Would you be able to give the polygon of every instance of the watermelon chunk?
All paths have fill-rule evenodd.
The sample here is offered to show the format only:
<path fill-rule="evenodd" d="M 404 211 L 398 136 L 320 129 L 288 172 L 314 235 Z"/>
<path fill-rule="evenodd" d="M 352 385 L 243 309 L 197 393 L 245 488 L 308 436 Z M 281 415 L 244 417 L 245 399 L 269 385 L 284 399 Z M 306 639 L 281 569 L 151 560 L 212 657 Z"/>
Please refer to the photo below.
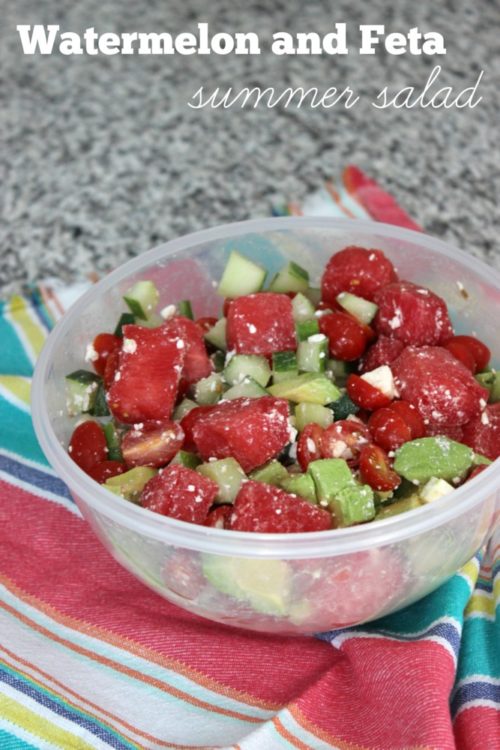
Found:
<path fill-rule="evenodd" d="M 240 297 L 232 301 L 228 309 L 227 322 L 227 338 L 228 350 L 233 350 L 239 353 L 269 355 L 276 352 L 295 349 L 297 345 L 291 299 L 284 294 L 270 292 L 263 292 Z"/>
<path fill-rule="evenodd" d="M 233 456 L 247 473 L 276 456 L 290 440 L 288 418 L 289 409 L 287 400 L 267 396 L 259 398 L 240 398 L 219 403 L 212 407 L 193 410 L 188 414 L 189 424 L 186 434 L 194 443 L 198 452 L 206 462 L 211 456 L 218 459 Z M 184 430 L 184 420 L 182 424 Z"/>
<path fill-rule="evenodd" d="M 397 280 L 397 274 L 391 262 L 380 249 L 367 249 L 355 246 L 350 246 L 331 256 L 326 266 L 321 282 L 322 300 L 327 303 L 335 303 L 337 295 L 342 292 L 348 292 L 372 301 L 378 289 Z"/>
<path fill-rule="evenodd" d="M 330 513 L 295 495 L 290 494 L 279 488 L 259 482 L 249 481 L 243 484 L 235 500 L 233 511 L 229 519 L 228 528 L 233 530 L 269 533 L 293 533 L 326 530 L 332 528 L 332 518 Z"/>
<path fill-rule="evenodd" d="M 389 284 L 375 293 L 375 301 L 379 308 L 373 324 L 377 332 L 382 335 L 397 339 L 408 345 L 418 346 L 442 344 L 453 336 L 453 329 L 449 318 L 446 304 L 443 299 L 426 288 L 406 281 Z"/>
<path fill-rule="evenodd" d="M 391 366 L 397 388 L 402 399 L 408 401 L 416 407 L 427 425 L 440 426 L 452 425 L 457 426 L 463 425 L 480 414 L 486 405 L 489 392 L 477 382 L 469 370 L 444 348 L 426 346 L 421 348 L 411 347 L 406 348 Z"/>
<path fill-rule="evenodd" d="M 397 358 L 404 348 L 404 344 L 397 339 L 384 336 L 380 336 L 376 342 L 366 351 L 360 363 L 360 372 L 363 373 L 369 372 L 383 365 L 389 365 Z"/>
<path fill-rule="evenodd" d="M 475 452 L 485 456 L 493 461 L 500 457 L 500 403 L 496 403 L 488 405 L 483 414 L 476 417 L 464 427 L 462 442 L 471 447 Z"/>
<path fill-rule="evenodd" d="M 195 383 L 199 380 L 210 375 L 213 369 L 213 365 L 208 355 L 206 348 L 202 330 L 199 325 L 190 319 L 179 316 L 168 321 L 165 326 L 171 333 L 184 343 L 185 347 L 185 354 L 181 376 L 180 391 L 183 392 L 191 385 Z"/>
<path fill-rule="evenodd" d="M 188 522 L 199 524 L 203 524 L 207 517 L 210 508 L 218 492 L 218 485 L 212 480 L 190 469 L 179 464 L 171 464 L 147 482 L 141 494 L 140 502 L 143 507 L 160 514 Z"/>
<path fill-rule="evenodd" d="M 117 368 L 107 395 L 108 405 L 113 415 L 123 423 L 136 423 L 153 420 L 164 420 L 169 418 L 177 396 L 178 386 L 187 348 L 178 346 L 178 339 L 167 325 L 151 328 L 134 325 L 125 325 L 123 329 L 124 337 Z"/>

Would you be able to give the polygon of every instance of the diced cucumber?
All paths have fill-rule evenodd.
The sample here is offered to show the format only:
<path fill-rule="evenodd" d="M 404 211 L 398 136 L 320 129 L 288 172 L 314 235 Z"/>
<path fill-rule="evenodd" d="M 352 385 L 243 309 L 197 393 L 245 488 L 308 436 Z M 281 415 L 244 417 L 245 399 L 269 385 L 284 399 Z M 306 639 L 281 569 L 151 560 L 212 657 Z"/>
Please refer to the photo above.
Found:
<path fill-rule="evenodd" d="M 341 393 L 337 387 L 324 375 L 315 373 L 304 373 L 293 378 L 274 384 L 267 389 L 273 396 L 285 398 L 295 403 L 307 402 L 324 405 L 336 400 L 340 397 Z"/>
<path fill-rule="evenodd" d="M 476 379 L 481 385 L 489 390 L 489 403 L 496 403 L 500 401 L 500 374 L 495 371 L 490 371 L 477 374 Z"/>
<path fill-rule="evenodd" d="M 195 469 L 200 465 L 201 461 L 195 454 L 184 450 L 180 450 L 169 463 L 174 464 L 179 464 L 188 468 Z"/>
<path fill-rule="evenodd" d="M 217 290 L 218 294 L 224 297 L 233 298 L 250 294 L 260 291 L 262 289 L 267 271 L 260 266 L 236 251 L 232 251 L 229 257 Z"/>
<path fill-rule="evenodd" d="M 237 461 L 232 457 L 228 457 L 220 460 L 204 463 L 198 466 L 196 470 L 201 474 L 215 481 L 219 488 L 216 500 L 217 503 L 233 503 L 239 491 L 242 482 L 246 477 L 245 473 Z"/>
<path fill-rule="evenodd" d="M 315 308 L 311 301 L 303 294 L 299 292 L 295 296 L 292 301 L 292 305 L 293 317 L 296 322 L 307 320 L 315 317 L 314 316 Z"/>
<path fill-rule="evenodd" d="M 135 316 L 131 313 L 125 313 L 121 314 L 114 332 L 114 335 L 123 338 L 123 325 L 135 324 Z"/>
<path fill-rule="evenodd" d="M 231 385 L 236 385 L 244 381 L 248 375 L 265 388 L 271 377 L 271 370 L 265 357 L 257 355 L 248 355 L 242 354 L 233 356 L 224 371 L 224 379 Z"/>
<path fill-rule="evenodd" d="M 296 322 L 296 333 L 298 342 L 307 340 L 309 337 L 315 335 L 319 333 L 319 326 L 317 318 L 311 318 L 313 319 L 304 320 Z"/>
<path fill-rule="evenodd" d="M 353 402 L 347 394 L 342 394 L 340 398 L 332 403 L 327 405 L 331 412 L 332 410 L 334 421 L 347 419 L 348 416 L 354 415 L 359 411 L 359 407 Z"/>
<path fill-rule="evenodd" d="M 149 280 L 140 280 L 129 289 L 124 296 L 124 300 L 128 306 L 132 314 L 141 320 L 145 320 L 154 312 L 159 300 L 159 293 L 154 283 Z"/>
<path fill-rule="evenodd" d="M 225 389 L 225 384 L 222 374 L 213 372 L 208 376 L 197 381 L 194 387 L 194 397 L 198 405 L 211 405 L 217 403 L 220 399 Z"/>
<path fill-rule="evenodd" d="M 273 383 L 277 383 L 289 379 L 298 375 L 297 357 L 295 351 L 284 351 L 275 353 L 272 356 L 272 367 Z"/>
<path fill-rule="evenodd" d="M 375 520 L 381 520 L 390 517 L 421 507 L 421 503 L 417 495 L 414 494 L 410 496 L 388 505 L 384 505 L 379 508 L 376 513 Z"/>
<path fill-rule="evenodd" d="M 256 398 L 268 395 L 268 392 L 258 383 L 249 376 L 247 376 L 244 381 L 233 386 L 224 393 L 224 400 L 231 400 L 242 397 L 251 398 Z"/>
<path fill-rule="evenodd" d="M 321 293 L 321 289 L 317 288 L 310 287 L 305 293 L 307 297 L 311 302 L 315 308 L 319 305 L 322 296 Z"/>
<path fill-rule="evenodd" d="M 133 503 L 139 503 L 142 490 L 148 481 L 157 474 L 157 470 L 150 467 L 142 466 L 138 466 L 120 475 L 107 479 L 103 486 L 113 493 L 120 496 Z"/>
<path fill-rule="evenodd" d="M 173 415 L 174 420 L 180 421 L 187 413 L 198 406 L 196 402 L 190 399 L 184 398 L 176 408 Z"/>
<path fill-rule="evenodd" d="M 348 292 L 341 292 L 336 299 L 340 306 L 364 324 L 369 325 L 378 311 L 378 306 L 372 302 Z"/>
<path fill-rule="evenodd" d="M 329 359 L 327 363 L 326 372 L 330 373 L 335 383 L 340 387 L 344 387 L 351 370 L 350 364 L 346 362 L 334 359 Z"/>
<path fill-rule="evenodd" d="M 308 289 L 309 285 L 309 273 L 299 265 L 291 260 L 283 269 L 278 272 L 271 282 L 269 288 L 270 291 L 283 293 L 292 292 L 302 292 Z"/>
<path fill-rule="evenodd" d="M 323 334 L 319 333 L 311 336 L 305 341 L 300 341 L 297 350 L 297 361 L 299 371 L 306 372 L 325 372 L 329 348 L 329 343 L 328 338 Z"/>
<path fill-rule="evenodd" d="M 178 303 L 177 307 L 179 315 L 187 318 L 193 321 L 194 317 L 192 307 L 190 300 L 183 300 Z"/>
<path fill-rule="evenodd" d="M 136 320 L 137 324 L 147 328 L 156 328 L 162 325 L 165 321 L 161 316 L 161 315 L 153 311 L 145 320 L 141 319 L 137 321 Z"/>
<path fill-rule="evenodd" d="M 92 407 L 89 410 L 89 412 L 92 416 L 101 417 L 109 416 L 110 414 L 106 398 L 106 393 L 105 388 L 102 382 L 99 382 Z"/>
<path fill-rule="evenodd" d="M 226 342 L 226 326 L 227 322 L 225 317 L 221 317 L 217 322 L 209 331 L 205 333 L 205 340 L 207 341 L 218 349 L 225 351 L 227 347 Z"/>
<path fill-rule="evenodd" d="M 297 430 L 302 431 L 307 424 L 314 423 L 318 424 L 324 428 L 328 427 L 333 421 L 333 413 L 331 409 L 322 405 L 313 403 L 302 402 L 298 404 L 295 409 L 296 426 Z"/>
<path fill-rule="evenodd" d="M 281 487 L 286 491 L 293 494 L 296 494 L 313 504 L 317 504 L 318 503 L 314 481 L 311 475 L 307 473 L 303 474 L 288 475 L 281 483 Z"/>
<path fill-rule="evenodd" d="M 218 349 L 214 354 L 212 354 L 210 358 L 213 363 L 214 369 L 217 372 L 222 372 L 225 367 L 225 362 L 226 356 L 223 351 Z"/>
<path fill-rule="evenodd" d="M 103 425 L 103 429 L 107 445 L 108 451 L 107 456 L 108 460 L 122 461 L 123 459 L 121 448 L 121 441 L 120 436 L 113 422 L 109 422 Z"/>
<path fill-rule="evenodd" d="M 292 571 L 287 562 L 276 559 L 268 559 L 233 557 L 203 554 L 203 571 L 206 578 L 215 588 L 239 601 L 248 602 L 256 611 L 268 614 L 282 616 L 286 615 L 290 603 L 292 588 Z"/>
<path fill-rule="evenodd" d="M 249 474 L 249 478 L 256 481 L 276 486 L 280 486 L 282 481 L 284 481 L 289 475 L 285 467 L 278 460 L 272 460 L 263 466 L 254 470 Z"/>
<path fill-rule="evenodd" d="M 68 374 L 65 379 L 66 401 L 67 410 L 70 417 L 82 413 L 90 412 L 94 405 L 101 379 L 96 373 L 81 369 Z"/>

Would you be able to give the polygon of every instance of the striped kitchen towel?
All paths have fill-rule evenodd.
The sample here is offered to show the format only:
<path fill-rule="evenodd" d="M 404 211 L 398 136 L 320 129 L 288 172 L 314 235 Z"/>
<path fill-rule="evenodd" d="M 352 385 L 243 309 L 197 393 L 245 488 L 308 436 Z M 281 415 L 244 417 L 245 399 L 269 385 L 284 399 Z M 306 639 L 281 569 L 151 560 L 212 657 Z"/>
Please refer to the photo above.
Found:
<path fill-rule="evenodd" d="M 86 286 L 68 289 L 51 282 L 0 305 L 0 720 L 0 749 L 37 748 L 88 750 L 92 748 L 228 748 L 244 750 L 315 749 L 321 750 L 500 749 L 500 533 L 498 529 L 484 554 L 473 559 L 439 590 L 403 611 L 365 626 L 322 634 L 317 638 L 294 638 L 260 635 L 212 623 L 180 610 L 144 587 L 108 555 L 82 518 L 65 485 L 48 466 L 33 433 L 30 416 L 30 379 L 34 362 L 53 323 Z M 304 204 L 300 212 L 367 217 L 419 228 L 379 186 L 354 167 L 347 169 L 339 186 L 330 184 Z M 298 213 L 298 206 L 284 206 L 278 213 Z"/>

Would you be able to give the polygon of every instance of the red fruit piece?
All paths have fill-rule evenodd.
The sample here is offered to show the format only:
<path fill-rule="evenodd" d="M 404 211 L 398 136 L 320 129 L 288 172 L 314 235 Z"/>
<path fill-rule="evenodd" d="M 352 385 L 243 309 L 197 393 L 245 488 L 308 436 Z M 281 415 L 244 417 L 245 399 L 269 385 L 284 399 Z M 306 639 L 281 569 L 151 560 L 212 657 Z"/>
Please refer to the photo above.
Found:
<path fill-rule="evenodd" d="M 402 281 L 390 284 L 377 292 L 375 300 L 379 307 L 374 323 L 376 329 L 379 334 L 398 339 L 404 343 L 416 346 L 441 344 L 453 335 L 453 331 L 445 302 L 430 290 L 406 281 Z"/>
<path fill-rule="evenodd" d="M 102 427 L 95 421 L 89 420 L 82 423 L 76 427 L 72 434 L 69 445 L 68 452 L 71 457 L 80 468 L 87 473 L 96 465 L 106 460 L 108 451 L 105 436 Z"/>
<path fill-rule="evenodd" d="M 381 447 L 372 444 L 363 446 L 360 453 L 359 464 L 360 477 L 363 482 L 367 484 L 375 490 L 383 492 L 388 492 L 397 488 L 401 482 L 400 477 L 391 469 L 387 455 Z"/>
<path fill-rule="evenodd" d="M 362 447 L 371 441 L 371 435 L 367 426 L 357 419 L 348 419 L 335 422 L 325 430 L 321 438 L 320 446 L 322 458 L 341 458 L 347 461 L 353 466 L 357 465 Z"/>
<path fill-rule="evenodd" d="M 370 411 L 382 408 L 389 405 L 392 399 L 360 376 L 352 373 L 348 378 L 346 384 L 348 394 L 352 401 L 363 409 Z"/>
<path fill-rule="evenodd" d="M 179 316 L 171 319 L 165 323 L 165 329 L 178 339 L 177 347 L 184 348 L 185 352 L 181 375 L 181 381 L 178 388 L 183 392 L 191 385 L 195 383 L 202 378 L 207 377 L 213 371 L 213 365 L 208 355 L 205 344 L 203 333 L 195 322 L 187 318 Z M 183 347 L 179 346 L 182 341 Z"/>
<path fill-rule="evenodd" d="M 96 336 L 93 342 L 92 346 L 98 358 L 92 360 L 92 364 L 96 372 L 100 375 L 104 375 L 107 359 L 112 353 L 120 349 L 122 343 L 121 338 L 109 333 L 101 333 Z"/>
<path fill-rule="evenodd" d="M 302 560 L 294 562 L 294 594 L 308 602 L 312 610 L 301 625 L 307 625 L 308 619 L 315 631 L 353 625 L 375 617 L 388 608 L 391 602 L 399 596 L 404 584 L 404 569 L 402 561 L 385 547 L 372 550 L 313 560 Z"/>
<path fill-rule="evenodd" d="M 496 403 L 487 406 L 482 416 L 477 416 L 466 425 L 463 430 L 463 437 L 462 442 L 471 447 L 475 452 L 485 456 L 493 461 L 500 457 L 500 403 Z"/>
<path fill-rule="evenodd" d="M 191 551 L 182 549 L 176 549 L 167 559 L 164 566 L 163 575 L 165 583 L 169 590 L 188 600 L 196 599 L 204 587 L 206 583 L 197 554 Z"/>
<path fill-rule="evenodd" d="M 233 511 L 233 505 L 219 505 L 210 511 L 204 523 L 205 526 L 216 528 L 228 528 L 229 518 Z"/>
<path fill-rule="evenodd" d="M 467 346 L 454 338 L 453 338 L 444 344 L 444 347 L 459 361 L 470 371 L 474 374 L 477 371 L 476 362 L 472 352 Z"/>
<path fill-rule="evenodd" d="M 125 472 L 127 468 L 125 464 L 122 462 L 111 460 L 105 460 L 96 464 L 89 469 L 87 473 L 96 481 L 101 484 L 111 477 L 117 476 Z"/>
<path fill-rule="evenodd" d="M 367 249 L 355 246 L 350 246 L 333 255 L 327 263 L 321 282 L 322 300 L 326 302 L 334 302 L 340 292 L 346 291 L 372 301 L 378 289 L 397 280 L 397 274 L 391 262 L 380 249 Z"/>
<path fill-rule="evenodd" d="M 141 494 L 141 505 L 150 510 L 169 517 L 193 523 L 203 524 L 208 514 L 209 509 L 218 492 L 218 485 L 210 479 L 188 468 L 178 464 L 168 466 L 147 482 Z"/>
<path fill-rule="evenodd" d="M 270 355 L 274 352 L 296 349 L 296 341 L 295 326 L 292 311 L 292 304 L 290 298 L 284 294 L 268 292 L 263 292 L 240 297 L 232 301 L 227 314 L 227 339 L 228 349 L 240 353 Z"/>
<path fill-rule="evenodd" d="M 107 391 L 111 386 L 112 384 L 119 365 L 120 357 L 120 350 L 116 349 L 110 353 L 107 357 L 104 369 L 103 376 L 104 385 Z"/>
<path fill-rule="evenodd" d="M 178 347 L 179 340 L 167 324 L 156 328 L 149 328 L 133 325 L 123 326 L 124 337 L 117 371 L 108 392 L 108 405 L 115 418 L 125 423 L 136 423 L 145 421 L 164 420 L 169 418 L 176 399 L 179 380 L 186 354 L 186 346 Z"/>
<path fill-rule="evenodd" d="M 205 461 L 211 457 L 220 458 L 232 456 L 239 462 L 245 472 L 249 472 L 277 455 L 290 440 L 288 418 L 288 401 L 281 399 L 266 396 L 259 398 L 240 398 L 229 401 L 222 402 L 202 412 L 199 408 L 191 417 L 189 431 L 198 452 Z"/>
<path fill-rule="evenodd" d="M 229 528 L 238 531 L 249 531 L 263 533 L 293 533 L 326 530 L 332 528 L 332 517 L 328 512 L 294 495 L 290 494 L 279 488 L 259 482 L 249 481 L 243 484 L 235 500 L 233 511 L 229 520 Z"/>
<path fill-rule="evenodd" d="M 428 437 L 437 436 L 445 436 L 457 442 L 463 442 L 463 427 L 456 425 L 436 425 L 431 423 L 426 426 L 426 434 Z"/>
<path fill-rule="evenodd" d="M 392 402 L 389 408 L 403 419 L 409 427 L 411 432 L 411 439 L 415 439 L 423 437 L 426 435 L 426 427 L 422 418 L 419 412 L 415 406 L 406 401 L 400 400 Z"/>
<path fill-rule="evenodd" d="M 169 462 L 181 448 L 184 440 L 184 433 L 179 424 L 171 421 L 166 421 L 159 423 L 139 424 L 135 426 L 124 435 L 121 444 L 121 448 L 124 460 L 128 467 L 142 466 L 159 467 L 163 466 Z"/>
<path fill-rule="evenodd" d="M 466 348 L 473 357 L 475 365 L 475 372 L 481 372 L 485 370 L 491 358 L 491 353 L 489 348 L 481 341 L 473 336 L 465 335 L 456 335 L 447 343 L 450 344 L 459 345 Z M 450 351 L 454 351 L 451 348 Z"/>
<path fill-rule="evenodd" d="M 203 317 L 196 320 L 196 324 L 201 330 L 203 334 L 209 331 L 217 322 L 217 318 L 213 317 Z"/>
<path fill-rule="evenodd" d="M 193 408 L 180 420 L 180 425 L 184 433 L 184 441 L 183 446 L 184 450 L 192 452 L 197 450 L 193 437 L 193 428 L 198 420 L 200 415 L 212 411 L 213 407 L 207 405 Z"/>
<path fill-rule="evenodd" d="M 364 353 L 368 340 L 367 332 L 362 324 L 347 313 L 339 312 L 331 312 L 333 313 L 323 315 L 319 320 L 319 327 L 321 332 L 329 338 L 329 350 L 332 357 L 345 361 L 352 361 L 357 359 Z"/>
<path fill-rule="evenodd" d="M 321 426 L 315 423 L 311 423 L 306 425 L 300 434 L 297 443 L 297 461 L 305 473 L 310 462 L 321 458 L 321 441 L 324 430 Z"/>
<path fill-rule="evenodd" d="M 479 414 L 486 404 L 489 393 L 475 379 L 469 371 L 443 347 L 427 347 L 407 347 L 391 365 L 398 390 L 403 399 L 416 406 L 426 425 L 463 425 Z"/>
<path fill-rule="evenodd" d="M 397 358 L 404 348 L 404 344 L 397 339 L 389 338 L 385 336 L 380 336 L 374 344 L 368 348 L 363 357 L 360 364 L 360 373 L 363 374 L 384 365 L 390 365 Z"/>
<path fill-rule="evenodd" d="M 390 408 L 392 407 L 380 408 L 372 414 L 368 422 L 368 426 L 375 443 L 386 451 L 394 451 L 406 442 L 410 441 L 412 437 L 411 429 L 402 417 Z"/>

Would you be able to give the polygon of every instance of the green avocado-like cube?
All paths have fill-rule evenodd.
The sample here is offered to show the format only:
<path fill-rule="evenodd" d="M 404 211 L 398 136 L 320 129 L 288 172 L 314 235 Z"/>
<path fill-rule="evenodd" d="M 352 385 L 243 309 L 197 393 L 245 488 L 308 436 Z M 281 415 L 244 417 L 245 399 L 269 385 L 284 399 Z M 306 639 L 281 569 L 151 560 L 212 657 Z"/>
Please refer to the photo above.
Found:
<path fill-rule="evenodd" d="M 316 494 L 321 505 L 328 505 L 335 495 L 345 487 L 355 483 L 354 478 L 345 460 L 339 458 L 337 459 L 321 459 L 310 463 L 308 467 L 308 472 L 313 478 L 316 489 Z"/>
<path fill-rule="evenodd" d="M 276 486 L 280 486 L 282 481 L 286 480 L 289 476 L 285 467 L 277 460 L 272 460 L 263 466 L 254 470 L 249 474 L 249 478 L 252 480 Z"/>
<path fill-rule="evenodd" d="M 288 477 L 281 482 L 281 486 L 286 492 L 298 495 L 313 504 L 317 504 L 317 499 L 314 481 L 311 475 L 307 473 L 302 474 L 288 475 Z"/>
<path fill-rule="evenodd" d="M 337 526 L 341 527 L 345 527 L 373 520 L 375 516 L 375 507 L 373 490 L 367 485 L 363 485 L 356 483 L 340 490 L 332 499 L 329 504 L 330 509 L 334 514 Z"/>

